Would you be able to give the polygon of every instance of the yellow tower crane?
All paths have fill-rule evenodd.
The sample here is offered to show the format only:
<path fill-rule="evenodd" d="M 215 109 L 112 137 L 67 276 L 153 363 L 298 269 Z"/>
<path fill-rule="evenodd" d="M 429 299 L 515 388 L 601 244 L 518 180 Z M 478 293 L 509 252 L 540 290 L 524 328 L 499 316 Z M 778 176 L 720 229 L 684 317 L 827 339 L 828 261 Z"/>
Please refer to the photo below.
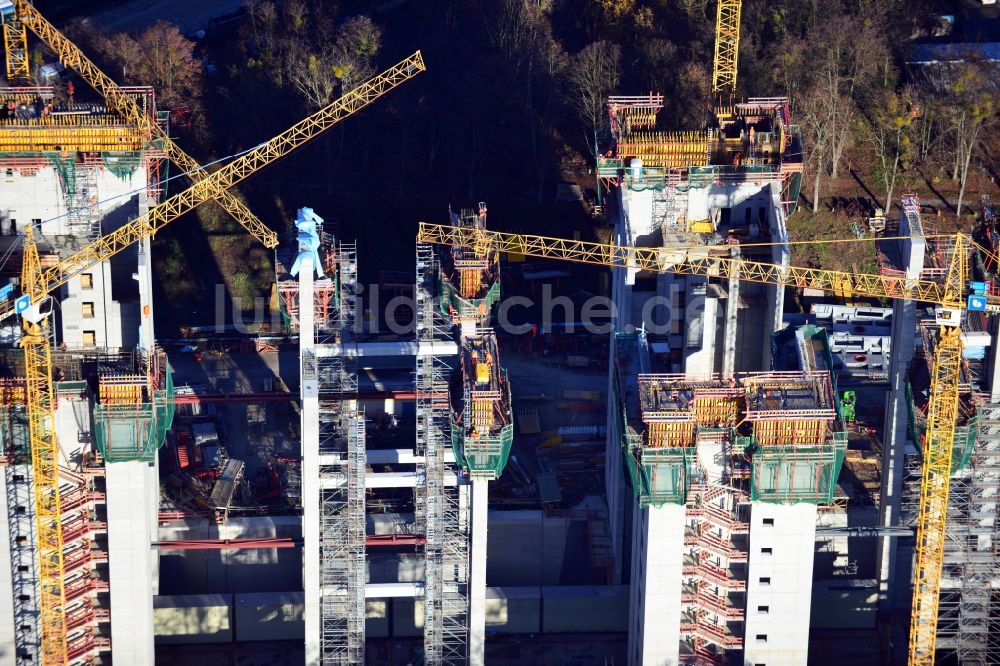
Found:
<path fill-rule="evenodd" d="M 111 78 L 106 75 L 71 41 L 46 20 L 28 0 L 12 0 L 17 15 L 10 22 L 21 26 L 21 33 L 27 27 L 55 52 L 62 63 L 75 71 L 105 99 L 109 107 L 121 115 L 131 125 L 136 127 L 143 136 L 151 137 L 161 145 L 168 159 L 196 182 L 204 181 L 208 174 L 198 163 L 170 139 L 149 113 L 139 108 L 134 99 L 123 92 Z M 244 203 L 223 188 L 213 188 L 212 197 L 250 233 L 268 248 L 275 248 L 278 242 L 277 235 L 255 216 Z M 11 67 L 11 50 L 8 46 L 7 52 L 8 73 Z M 5 21 L 5 40 L 7 32 Z"/>
<path fill-rule="evenodd" d="M 909 646 L 909 664 L 930 666 L 934 663 L 938 602 L 940 593 L 954 436 L 958 414 L 960 373 L 963 348 L 960 325 L 966 305 L 969 251 L 974 243 L 964 234 L 957 234 L 949 269 L 943 282 L 781 265 L 715 254 L 711 247 L 634 247 L 423 223 L 419 225 L 417 242 L 481 248 L 488 244 L 493 250 L 529 256 L 605 266 L 724 279 L 734 278 L 766 284 L 925 302 L 940 306 L 941 325 L 933 359 L 926 434 L 923 449 L 922 481 L 917 526 L 916 558 Z M 986 310 L 1000 313 L 1000 300 L 990 297 Z"/>
<path fill-rule="evenodd" d="M 713 66 L 713 74 L 712 93 L 717 96 L 725 93 L 734 94 L 736 89 L 741 9 L 742 0 L 718 0 L 717 8 L 716 29 Z"/>
<path fill-rule="evenodd" d="M 52 292 L 73 277 L 108 259 L 135 242 L 149 238 L 173 220 L 215 196 L 220 189 L 228 188 L 282 157 L 426 69 L 419 51 L 379 74 L 260 146 L 236 159 L 112 233 L 102 237 L 52 267 L 43 270 L 31 226 L 25 230 L 21 294 L 15 305 L 7 304 L 0 312 L 0 319 L 6 318 L 16 309 L 24 314 L 22 342 L 26 361 L 27 405 L 33 473 L 38 539 L 42 663 L 46 666 L 66 663 L 65 594 L 58 475 L 58 448 L 54 428 L 54 399 L 51 369 L 50 324 L 42 304 Z"/>
<path fill-rule="evenodd" d="M 0 7 L 0 20 L 2 24 L 5 54 L 6 73 L 7 81 L 13 84 L 27 82 L 30 76 L 27 45 L 27 35 L 25 27 L 15 14 L 12 7 Z"/>

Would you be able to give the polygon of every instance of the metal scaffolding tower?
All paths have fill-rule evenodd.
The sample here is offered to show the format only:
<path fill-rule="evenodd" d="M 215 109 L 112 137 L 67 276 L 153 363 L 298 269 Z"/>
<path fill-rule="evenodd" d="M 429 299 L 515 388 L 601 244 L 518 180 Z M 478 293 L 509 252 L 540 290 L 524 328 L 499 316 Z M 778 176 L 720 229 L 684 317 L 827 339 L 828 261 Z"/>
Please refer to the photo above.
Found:
<path fill-rule="evenodd" d="M 330 402 L 323 410 L 334 404 L 345 405 L 338 415 L 343 426 L 334 439 L 337 443 L 325 449 L 321 446 L 321 460 L 332 463 L 320 465 L 320 544 L 321 550 L 320 569 L 322 602 L 321 607 L 321 663 L 326 664 L 351 664 L 364 663 L 365 619 L 365 513 L 364 490 L 365 456 L 365 430 L 363 413 L 351 412 L 344 402 Z"/>
<path fill-rule="evenodd" d="M 101 212 L 98 206 L 97 174 L 101 166 L 100 159 L 90 154 L 81 162 L 73 161 L 61 181 L 67 206 L 67 230 L 72 239 L 73 246 L 78 247 L 96 240 L 100 235 L 101 229 L 100 224 Z"/>
<path fill-rule="evenodd" d="M 464 664 L 468 657 L 468 607 L 470 512 L 468 483 L 459 476 L 455 485 L 448 482 L 454 469 L 445 461 L 445 452 L 449 441 L 450 417 L 448 394 L 448 379 L 451 369 L 441 357 L 418 354 L 416 365 L 417 454 L 424 460 L 418 467 L 418 478 L 423 478 L 423 484 L 418 483 L 416 495 L 417 522 L 426 534 L 424 604 L 424 638 L 425 660 L 427 664 Z M 433 246 L 417 245 L 417 254 L 415 323 L 418 344 L 451 338 L 450 328 L 435 305 L 435 277 L 438 272 Z"/>
<path fill-rule="evenodd" d="M 997 519 L 998 498 L 996 489 L 1000 483 L 1000 402 L 982 405 L 979 418 L 979 437 L 968 466 L 952 479 L 941 593 L 938 616 L 938 650 L 953 652 L 961 664 L 988 664 L 1000 662 L 1000 561 L 995 554 L 1000 538 L 1000 523 Z"/>
<path fill-rule="evenodd" d="M 366 456 L 365 418 L 357 403 L 357 376 L 340 357 L 320 355 L 316 358 L 319 406 L 320 568 L 321 601 L 320 616 L 320 655 L 322 664 L 364 664 L 365 644 L 366 527 L 365 510 L 365 478 Z M 353 291 L 356 283 L 357 266 L 353 245 L 341 244 L 337 260 L 341 293 L 332 338 L 341 342 L 354 322 L 355 310 Z"/>

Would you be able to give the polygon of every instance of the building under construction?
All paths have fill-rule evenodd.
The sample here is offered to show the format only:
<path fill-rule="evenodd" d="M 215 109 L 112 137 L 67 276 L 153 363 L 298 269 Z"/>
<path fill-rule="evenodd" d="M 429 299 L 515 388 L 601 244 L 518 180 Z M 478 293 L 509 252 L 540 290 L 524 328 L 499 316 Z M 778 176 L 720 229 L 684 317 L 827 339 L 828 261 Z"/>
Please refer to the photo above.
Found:
<path fill-rule="evenodd" d="M 9 528 L 2 531 L 0 550 L 10 554 L 0 578 L 0 598 L 5 606 L 0 641 L 13 663 L 42 662 L 42 626 L 52 612 L 42 599 L 54 576 L 61 577 L 66 663 L 93 663 L 114 658 L 125 663 L 151 663 L 153 651 L 152 597 L 156 588 L 154 551 L 159 485 L 154 461 L 173 416 L 173 390 L 167 358 L 154 345 L 148 239 L 110 261 L 96 264 L 64 283 L 52 297 L 59 303 L 50 336 L 54 385 L 54 428 L 59 447 L 58 478 L 60 499 L 56 519 L 61 522 L 59 567 L 39 564 L 37 504 L 39 492 L 28 444 L 25 386 L 25 357 L 18 347 L 21 327 L 5 328 L 4 374 L 10 387 L 3 394 L 4 499 Z M 130 122 L 109 110 L 100 98 L 66 96 L 64 88 L 16 85 L 0 89 L 4 117 L 0 125 L 0 169 L 4 174 L 4 203 L 0 211 L 5 263 L 2 274 L 16 285 L 21 278 L 24 230 L 33 226 L 43 269 L 54 266 L 158 202 L 163 154 L 149 128 L 162 128 L 167 116 L 157 111 L 152 88 L 127 88 L 122 91 L 145 119 L 145 123 Z"/>

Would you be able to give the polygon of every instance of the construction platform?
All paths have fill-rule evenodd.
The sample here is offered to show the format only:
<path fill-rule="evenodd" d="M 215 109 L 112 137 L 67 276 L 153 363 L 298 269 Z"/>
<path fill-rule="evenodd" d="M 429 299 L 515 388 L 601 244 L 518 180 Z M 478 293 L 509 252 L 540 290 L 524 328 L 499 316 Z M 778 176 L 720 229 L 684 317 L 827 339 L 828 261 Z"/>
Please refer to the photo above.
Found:
<path fill-rule="evenodd" d="M 690 485 L 720 474 L 709 469 L 714 465 L 721 465 L 721 475 L 749 479 L 749 493 L 752 500 L 786 503 L 831 504 L 847 446 L 847 435 L 839 417 L 830 373 L 826 371 L 717 374 L 698 378 L 682 374 L 639 374 L 636 381 L 636 405 L 631 420 L 624 396 L 628 396 L 627 380 L 619 371 L 616 385 L 625 460 L 641 505 L 685 504 Z M 698 455 L 701 445 L 719 449 L 710 465 Z"/>
<path fill-rule="evenodd" d="M 486 245 L 470 249 L 458 247 L 443 247 L 440 252 L 439 305 L 441 312 L 457 325 L 467 321 L 482 325 L 489 321 L 494 304 L 500 299 L 500 287 L 498 253 Z M 480 202 L 478 210 L 462 209 L 459 213 L 449 212 L 452 225 L 485 231 L 487 211 L 485 204 Z"/>
<path fill-rule="evenodd" d="M 463 336 L 461 363 L 453 378 L 451 391 L 452 413 L 451 439 L 456 459 L 469 473 L 472 478 L 495 480 L 499 477 L 507 463 L 513 439 L 514 428 L 511 407 L 511 391 L 506 371 L 501 367 L 496 336 L 492 329 L 480 329 L 473 335 Z"/>

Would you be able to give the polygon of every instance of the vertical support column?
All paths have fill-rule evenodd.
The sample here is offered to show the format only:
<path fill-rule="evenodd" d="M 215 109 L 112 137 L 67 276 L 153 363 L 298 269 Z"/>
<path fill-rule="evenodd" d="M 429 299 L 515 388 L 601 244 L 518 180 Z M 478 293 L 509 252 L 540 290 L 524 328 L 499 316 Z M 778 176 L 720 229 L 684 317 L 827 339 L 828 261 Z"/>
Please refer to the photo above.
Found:
<path fill-rule="evenodd" d="M 650 507 L 637 511 L 633 531 L 633 557 L 630 588 L 628 662 L 632 666 L 648 664 L 678 664 L 680 643 L 682 576 L 683 571 L 685 506 L 668 504 L 661 507 Z"/>
<path fill-rule="evenodd" d="M 474 666 L 483 666 L 485 662 L 486 594 L 487 534 L 488 506 L 488 481 L 484 479 L 472 479 L 471 484 L 472 518 L 471 523 L 470 582 L 469 653 L 469 665 Z"/>
<path fill-rule="evenodd" d="M 751 513 L 744 651 L 744 663 L 803 664 L 807 661 L 817 506 L 810 504 L 782 505 L 754 502 Z"/>
<path fill-rule="evenodd" d="M 138 254 L 136 278 L 139 290 L 139 321 L 138 346 L 145 353 L 151 356 L 155 346 L 154 315 L 151 257 L 151 238 L 145 238 L 138 245 Z M 148 492 L 146 496 L 146 519 L 151 542 L 158 540 L 158 519 L 160 504 L 160 492 Z M 159 549 L 149 548 L 148 554 L 151 578 L 151 583 L 149 604 L 151 609 L 153 601 L 152 596 L 159 593 Z M 158 456 L 153 456 L 153 462 L 145 466 L 146 483 L 149 488 L 159 488 Z M 140 212 L 145 212 L 148 208 L 144 195 L 140 194 Z"/>
<path fill-rule="evenodd" d="M 137 664 L 154 664 L 154 633 L 153 629 L 151 543 L 156 524 L 150 525 L 144 499 L 159 492 L 159 485 L 149 472 L 151 463 L 137 461 L 106 464 L 106 481 L 109 572 L 111 625 L 112 658 L 116 663 Z"/>
<path fill-rule="evenodd" d="M 886 398 L 879 525 L 886 527 L 898 526 L 900 522 L 900 503 L 905 473 L 904 458 L 909 430 L 907 426 L 908 414 L 905 388 L 908 368 L 913 358 L 917 319 L 917 304 L 912 301 L 895 300 L 893 306 L 891 345 L 892 355 L 889 377 L 890 389 Z M 905 609 L 910 597 L 910 566 L 897 566 L 898 538 L 884 537 L 879 539 L 877 552 L 879 589 L 878 607 L 881 614 Z M 918 219 L 910 221 L 904 214 L 900 220 L 899 234 L 912 236 L 909 240 L 900 242 L 907 278 L 917 279 L 923 266 L 925 245 Z"/>
<path fill-rule="evenodd" d="M 726 314 L 722 368 L 723 373 L 730 374 L 735 372 L 736 345 L 740 293 L 740 280 L 735 273 L 729 280 L 726 307 Z M 741 253 L 738 246 L 734 246 L 731 250 L 731 258 L 737 261 L 740 259 Z"/>
<path fill-rule="evenodd" d="M 319 533 L 320 523 L 319 460 L 319 420 L 318 383 L 315 350 L 315 328 L 313 308 L 304 306 L 313 302 L 313 268 L 311 255 L 303 254 L 299 275 L 300 364 L 301 404 L 302 497 L 303 513 L 302 531 L 303 535 L 303 571 L 305 642 L 305 665 L 310 666 L 319 666 L 321 630 L 320 613 L 321 598 L 320 583 L 320 550 Z"/>

